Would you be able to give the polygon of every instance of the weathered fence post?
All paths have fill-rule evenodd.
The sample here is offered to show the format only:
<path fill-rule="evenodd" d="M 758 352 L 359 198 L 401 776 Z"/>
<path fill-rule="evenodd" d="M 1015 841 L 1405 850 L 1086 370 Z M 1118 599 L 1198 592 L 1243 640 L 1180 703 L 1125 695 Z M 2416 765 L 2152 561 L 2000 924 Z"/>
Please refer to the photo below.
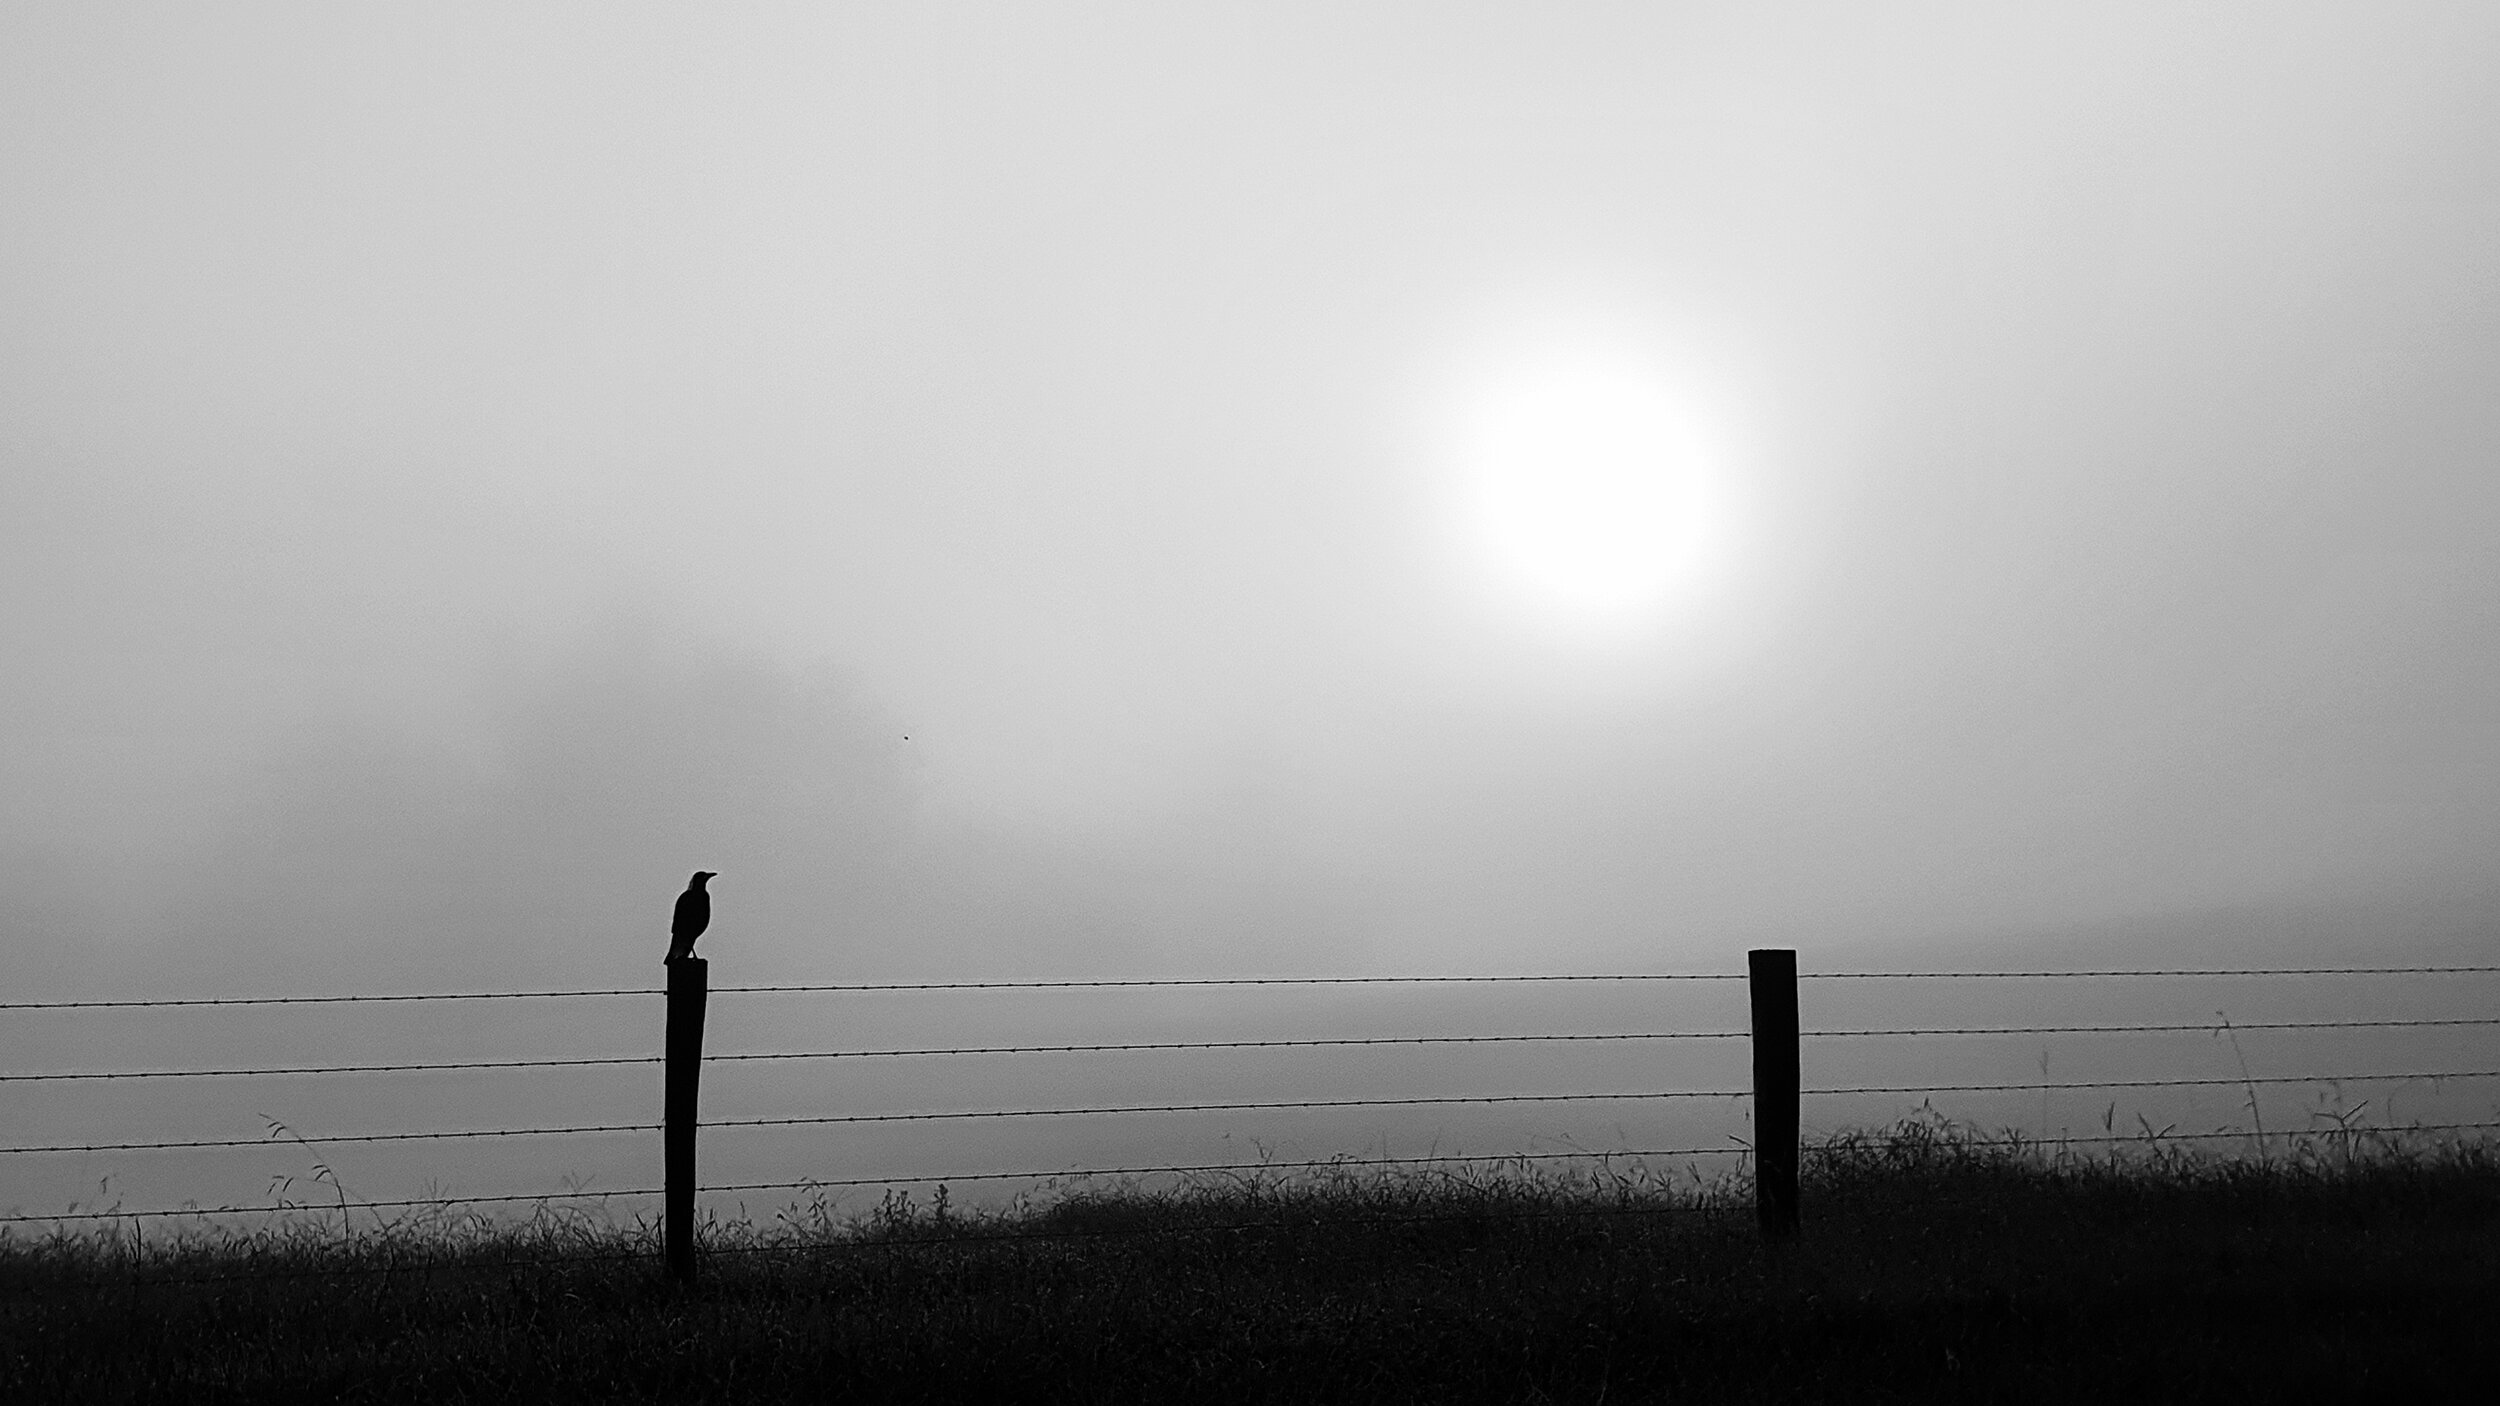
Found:
<path fill-rule="evenodd" d="M 693 1222 L 696 1171 L 697 1096 L 709 967 L 704 959 L 687 956 L 668 963 L 664 1090 L 664 1246 L 669 1277 L 680 1284 L 691 1284 L 695 1277 Z"/>
<path fill-rule="evenodd" d="M 1748 952 L 1754 1073 L 1754 1112 L 1758 1218 L 1765 1236 L 1785 1240 L 1797 1231 L 1799 1212 L 1800 1069 L 1796 955 L 1793 950 L 1767 949 Z"/>

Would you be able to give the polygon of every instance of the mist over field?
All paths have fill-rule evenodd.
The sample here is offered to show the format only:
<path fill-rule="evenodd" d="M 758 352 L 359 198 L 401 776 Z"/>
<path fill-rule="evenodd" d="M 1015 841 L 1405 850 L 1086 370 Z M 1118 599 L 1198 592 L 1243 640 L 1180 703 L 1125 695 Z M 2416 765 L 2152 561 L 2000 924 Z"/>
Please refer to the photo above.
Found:
<path fill-rule="evenodd" d="M 2487 6 L 1438 5 L 426 6 L 16 4 L 0 20 L 0 990 L 17 999 L 657 986 L 669 903 L 693 869 L 716 870 L 712 982 L 1740 969 L 1747 946 L 1796 946 L 1806 966 L 2491 961 L 2500 945 L 2500 177 L 2500 16 Z M 1558 365 L 1656 390 L 1697 464 L 1685 556 L 1572 577 L 1617 538 L 1537 501 L 1588 535 L 1557 545 L 1480 511 L 1481 407 L 1537 401 Z M 456 1015 L 8 1017 L 0 1062 L 12 1068 L 651 1050 L 654 1005 Z M 714 1047 L 826 1048 L 1104 1032 L 1744 1023 L 1741 1005 L 1236 1006 L 1203 994 L 1169 1005 L 756 1006 L 714 1019 Z M 12 1136 L 494 1122 L 651 1113 L 655 1073 L 589 1086 L 485 1080 L 421 1092 L 10 1089 Z M 1369 1086 L 1370 1072 L 1165 1067 L 962 1083 L 716 1082 L 757 1108 L 1043 1099 Z M 1379 1083 L 1742 1081 L 1739 1045 L 1677 1064 L 1418 1065 Z M 1307 1146 L 1616 1136 L 1592 1120 L 1292 1126 Z M 473 1187 L 627 1164 L 538 1148 L 459 1165 Z M 108 1166 L 0 1167 L 0 1204 L 54 1206 Z M 2169 996 L 2183 1020 L 2313 1000 L 2224 990 Z M 2421 983 L 2334 999 L 2360 1014 L 2480 996 Z M 2390 1069 L 2473 1057 L 2427 1035 L 2370 1049 Z M 1626 1134 L 1729 1137 L 1727 1109 Z M 796 1142 L 752 1153 L 787 1176 L 834 1154 Z M 1073 1133 L 1029 1150 L 1064 1163 L 1118 1150 Z M 996 1143 L 895 1153 L 897 1167 L 1000 1152 Z M 2047 1053 L 2006 1047 L 1987 1077 L 2028 1073 Z M 1983 1112 L 2082 1126 L 2083 1108 Z"/>

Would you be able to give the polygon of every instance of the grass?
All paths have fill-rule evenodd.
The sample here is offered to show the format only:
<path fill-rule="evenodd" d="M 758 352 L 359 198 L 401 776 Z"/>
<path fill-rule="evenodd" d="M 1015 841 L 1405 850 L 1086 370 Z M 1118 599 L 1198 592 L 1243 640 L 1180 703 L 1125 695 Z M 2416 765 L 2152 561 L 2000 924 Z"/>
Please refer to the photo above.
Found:
<path fill-rule="evenodd" d="M 1746 1189 L 1601 1162 L 1560 1173 L 1516 1165 L 1427 1174 L 1344 1167 L 1312 1174 L 1197 1179 L 1169 1188 L 1073 1183 L 994 1212 L 898 1197 L 848 1218 L 819 1201 L 772 1221 L 711 1224 L 701 1286 L 675 1292 L 659 1280 L 651 1231 L 547 1211 L 520 1223 L 433 1213 L 344 1238 L 331 1228 L 0 1239 L 0 1398 L 16 1401 L 1347 1401 L 2248 1400 L 2352 1399 L 2467 1382 L 2500 1301 L 2500 1147 L 2359 1135 L 2297 1156 L 2203 1156 L 2157 1141 L 2088 1157 L 2023 1146 L 1930 1119 L 1829 1140 L 1806 1157 L 1804 1233 L 1785 1248 L 1760 1243 Z"/>

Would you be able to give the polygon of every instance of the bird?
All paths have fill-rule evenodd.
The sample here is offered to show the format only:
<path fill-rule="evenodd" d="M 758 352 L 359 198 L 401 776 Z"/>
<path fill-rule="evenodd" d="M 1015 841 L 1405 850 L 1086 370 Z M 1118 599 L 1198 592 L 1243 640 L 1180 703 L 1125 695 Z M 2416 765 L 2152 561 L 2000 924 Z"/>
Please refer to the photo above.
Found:
<path fill-rule="evenodd" d="M 711 871 L 696 871 L 687 888 L 676 900 L 671 927 L 672 943 L 665 961 L 671 963 L 693 956 L 693 943 L 707 929 L 710 918 L 710 897 L 706 887 L 707 881 L 718 875 Z"/>

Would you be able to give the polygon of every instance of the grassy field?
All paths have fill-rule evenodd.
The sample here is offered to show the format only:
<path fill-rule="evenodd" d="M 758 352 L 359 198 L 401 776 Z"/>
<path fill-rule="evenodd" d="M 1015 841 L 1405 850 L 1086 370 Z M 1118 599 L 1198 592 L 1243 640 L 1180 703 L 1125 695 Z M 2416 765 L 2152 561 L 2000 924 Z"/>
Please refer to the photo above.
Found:
<path fill-rule="evenodd" d="M 2094 1157 L 2046 1156 L 1926 1122 L 1832 1140 L 1808 1155 L 1804 1234 L 1785 1248 L 1759 1242 L 1742 1185 L 1699 1186 L 1628 1167 L 1386 1175 L 1366 1171 L 1202 1181 L 1164 1190 L 1077 1184 L 995 1214 L 899 1201 L 847 1220 L 818 1207 L 768 1224 L 713 1225 L 700 1288 L 678 1293 L 660 1282 L 649 1233 L 545 1213 L 520 1225 L 434 1216 L 342 1239 L 337 1230 L 0 1241 L 0 1398 L 12 1401 L 825 1401 L 1390 1402 L 2358 1400 L 2484 1378 L 2500 1295 L 2500 1148 L 2382 1137 L 2285 1156 L 2199 1156 L 2155 1145 Z"/>

